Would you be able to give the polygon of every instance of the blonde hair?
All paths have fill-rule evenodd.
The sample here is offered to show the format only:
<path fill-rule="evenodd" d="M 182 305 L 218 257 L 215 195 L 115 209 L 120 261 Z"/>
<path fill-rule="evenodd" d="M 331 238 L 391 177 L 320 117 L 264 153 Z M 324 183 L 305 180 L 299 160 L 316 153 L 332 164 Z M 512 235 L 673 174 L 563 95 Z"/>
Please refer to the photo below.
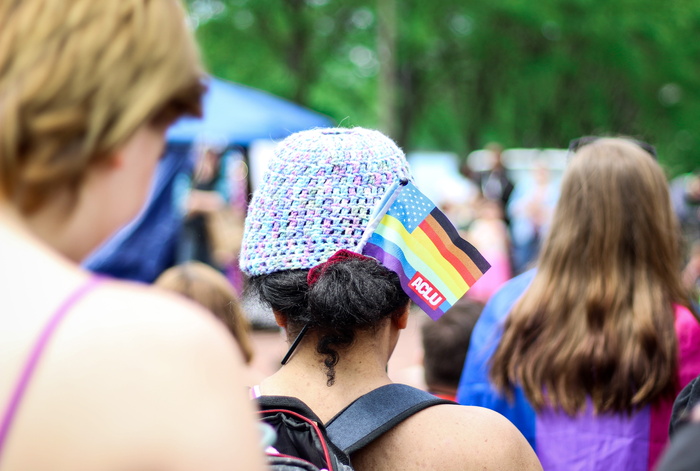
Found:
<path fill-rule="evenodd" d="M 0 4 L 0 196 L 9 200 L 25 214 L 39 209 L 57 190 L 68 188 L 74 192 L 91 166 L 105 160 L 145 124 L 164 127 L 182 114 L 199 114 L 203 74 L 195 44 L 187 28 L 183 10 L 178 0 L 3 0 Z"/>
<path fill-rule="evenodd" d="M 677 221 L 672 210 L 664 173 L 650 155 L 627 140 L 607 138 L 584 146 L 573 156 L 563 180 L 560 200 L 555 212 L 549 236 L 545 241 L 534 280 L 507 318 L 502 338 L 492 360 L 491 375 L 495 385 L 505 391 L 519 384 L 535 408 L 553 406 L 573 415 L 583 409 L 589 397 L 596 412 L 629 412 L 674 394 L 678 364 L 673 304 L 689 305 L 680 278 L 680 235 Z"/>
<path fill-rule="evenodd" d="M 171 268 L 162 273 L 155 282 L 156 286 L 178 293 L 194 301 L 211 312 L 225 324 L 238 343 L 247 365 L 251 363 L 253 356 L 253 350 L 250 338 L 250 325 L 246 317 L 244 316 L 234 289 L 225 276 L 212 267 L 199 262 L 189 262 Z"/>

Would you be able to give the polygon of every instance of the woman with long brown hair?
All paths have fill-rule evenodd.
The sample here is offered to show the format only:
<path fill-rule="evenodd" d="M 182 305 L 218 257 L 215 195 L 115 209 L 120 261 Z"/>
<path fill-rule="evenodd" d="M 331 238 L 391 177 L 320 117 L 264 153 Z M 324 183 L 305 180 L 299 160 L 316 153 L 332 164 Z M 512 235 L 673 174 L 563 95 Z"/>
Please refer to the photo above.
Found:
<path fill-rule="evenodd" d="M 631 140 L 616 138 L 589 139 L 575 149 L 562 183 L 561 196 L 537 268 L 510 281 L 488 303 L 474 331 L 458 394 L 459 403 L 484 406 L 501 412 L 515 423 L 534 447 L 545 469 L 602 469 L 651 470 L 666 442 L 672 400 L 683 385 L 700 373 L 700 330 L 680 278 L 680 233 L 671 207 L 665 176 L 652 154 L 653 149 Z"/>

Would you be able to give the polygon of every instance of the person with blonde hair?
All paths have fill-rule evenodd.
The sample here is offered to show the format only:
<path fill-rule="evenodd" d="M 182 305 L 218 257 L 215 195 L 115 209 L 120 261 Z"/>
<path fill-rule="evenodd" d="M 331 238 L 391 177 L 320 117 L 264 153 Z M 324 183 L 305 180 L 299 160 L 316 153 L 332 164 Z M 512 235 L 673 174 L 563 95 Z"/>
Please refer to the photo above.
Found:
<path fill-rule="evenodd" d="M 164 272 L 155 280 L 154 284 L 159 287 L 180 294 L 202 306 L 212 313 L 225 325 L 240 347 L 244 362 L 249 366 L 253 358 L 253 349 L 250 334 L 250 323 L 244 315 L 238 298 L 232 285 L 224 275 L 213 267 L 200 262 L 193 261 L 172 267 Z"/>
<path fill-rule="evenodd" d="M 655 151 L 650 145 L 622 138 L 590 138 L 572 142 L 572 155 L 562 183 L 561 195 L 536 268 L 513 279 L 489 300 L 474 330 L 457 397 L 460 403 L 488 407 L 505 415 L 520 429 L 533 446 L 546 470 L 652 470 L 667 441 L 672 401 L 680 389 L 700 372 L 700 327 L 681 281 L 680 231 L 671 206 L 665 175 L 655 160 Z"/>
<path fill-rule="evenodd" d="M 239 353 L 223 327 L 198 306 L 143 286 L 104 279 L 81 269 L 78 263 L 108 236 L 137 214 L 147 195 L 150 180 L 162 152 L 166 129 L 179 115 L 200 113 L 203 71 L 180 4 L 175 0 L 3 0 L 0 5 L 0 284 L 3 288 L 0 311 L 0 467 L 3 471 L 38 470 L 66 471 L 111 469 L 208 470 L 263 469 L 252 411 L 238 376 L 242 369 Z"/>

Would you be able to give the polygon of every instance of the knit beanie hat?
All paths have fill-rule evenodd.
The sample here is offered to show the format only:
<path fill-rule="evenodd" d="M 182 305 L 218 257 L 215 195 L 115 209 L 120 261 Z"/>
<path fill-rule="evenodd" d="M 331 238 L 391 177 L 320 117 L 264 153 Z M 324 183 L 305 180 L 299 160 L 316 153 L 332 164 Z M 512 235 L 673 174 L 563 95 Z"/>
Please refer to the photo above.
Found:
<path fill-rule="evenodd" d="M 377 131 L 360 128 L 323 128 L 299 132 L 288 137 L 277 146 L 261 185 L 253 197 L 246 219 L 240 261 L 241 270 L 252 277 L 284 270 L 311 268 L 325 261 L 340 249 L 355 250 L 370 220 L 371 213 L 393 183 L 403 179 L 412 179 L 404 154 L 392 140 Z"/>

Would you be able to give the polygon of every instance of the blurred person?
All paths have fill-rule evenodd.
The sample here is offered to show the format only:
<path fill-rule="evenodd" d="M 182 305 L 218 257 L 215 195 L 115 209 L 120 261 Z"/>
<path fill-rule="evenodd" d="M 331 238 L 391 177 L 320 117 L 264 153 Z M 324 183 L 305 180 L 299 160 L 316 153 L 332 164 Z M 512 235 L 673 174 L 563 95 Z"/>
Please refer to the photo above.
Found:
<path fill-rule="evenodd" d="M 511 223 L 512 249 L 513 266 L 515 273 L 519 274 L 526 270 L 537 257 L 542 242 L 546 236 L 559 195 L 558 182 L 551 180 L 551 172 L 544 162 L 537 162 L 532 170 L 532 183 L 523 183 L 518 185 L 507 208 Z"/>
<path fill-rule="evenodd" d="M 429 321 L 424 323 L 421 329 L 421 333 L 424 356 L 423 364 L 425 381 L 428 391 L 437 396 L 449 400 L 456 401 L 456 395 L 463 366 L 468 349 L 473 328 L 483 308 L 484 304 L 464 298 L 449 310 L 439 319 L 433 322 Z"/>
<path fill-rule="evenodd" d="M 669 184 L 673 208 L 681 224 L 683 231 L 686 248 L 690 251 L 694 243 L 700 240 L 700 173 L 696 172 L 681 175 L 673 179 Z"/>
<path fill-rule="evenodd" d="M 498 203 L 481 197 L 474 203 L 476 216 L 466 232 L 466 239 L 470 241 L 490 263 L 491 267 L 476 284 L 469 289 L 467 296 L 472 299 L 485 303 L 490 297 L 495 292 L 507 281 L 512 278 L 512 272 L 510 256 L 510 240 L 507 228 L 502 217 L 503 212 Z"/>
<path fill-rule="evenodd" d="M 700 405 L 700 375 L 688 383 L 675 398 L 673 405 L 669 428 L 669 436 L 672 440 L 674 435 L 687 424 L 695 419 L 700 418 L 700 408 L 696 406 Z"/>
<path fill-rule="evenodd" d="M 536 269 L 512 279 L 489 300 L 474 330 L 458 393 L 459 403 L 487 407 L 506 415 L 530 441 L 546 470 L 652 470 L 667 441 L 672 402 L 678 391 L 700 372 L 700 329 L 680 277 L 680 231 L 671 207 L 665 176 L 650 152 L 634 141 L 620 138 L 597 138 L 581 144 L 574 140 L 571 158 L 562 183 L 561 196 Z"/>
<path fill-rule="evenodd" d="M 690 248 L 689 259 L 684 268 L 682 274 L 683 283 L 692 295 L 693 301 L 696 303 L 700 302 L 700 240 L 694 242 Z"/>
<path fill-rule="evenodd" d="M 482 194 L 486 199 L 497 202 L 503 212 L 502 216 L 507 225 L 510 225 L 509 215 L 504 211 L 509 203 L 514 186 L 510 179 L 506 168 L 502 161 L 503 147 L 498 143 L 493 142 L 487 145 L 485 149 L 491 154 L 490 164 L 490 168 L 485 171 L 474 173 L 476 183 L 480 189 Z"/>
<path fill-rule="evenodd" d="M 700 441 L 700 418 L 696 418 L 676 436 L 672 438 L 669 446 L 664 452 L 655 471 L 695 471 L 700 469 L 700 447 L 697 446 Z"/>
<path fill-rule="evenodd" d="M 232 250 L 222 247 L 221 239 L 229 237 L 225 234 L 231 230 L 228 226 L 233 225 L 233 232 L 237 233 L 239 241 L 242 234 L 243 216 L 237 213 L 231 205 L 232 188 L 229 173 L 231 166 L 231 152 L 226 150 L 226 144 L 211 138 L 204 138 L 197 146 L 194 173 L 181 173 L 176 179 L 174 190 L 175 203 L 183 218 L 182 232 L 179 239 L 177 261 L 181 263 L 193 260 L 222 269 L 226 268 L 234 259 L 237 254 Z"/>
<path fill-rule="evenodd" d="M 285 329 L 291 346 L 281 368 L 254 388 L 255 396 L 285 396 L 299 399 L 310 407 L 324 425 L 351 403 L 365 394 L 392 383 L 387 374 L 387 363 L 408 320 L 409 298 L 403 289 L 398 275 L 372 258 L 355 252 L 370 220 L 370 214 L 394 184 L 411 177 L 403 152 L 389 139 L 378 132 L 359 128 L 349 129 L 333 128 L 299 132 L 281 142 L 268 166 L 263 183 L 253 197 L 247 218 L 240 265 L 250 277 L 250 288 L 272 307 L 277 323 Z M 355 470 L 390 470 L 541 469 L 531 449 L 514 427 L 499 415 L 485 409 L 442 404 L 429 407 L 411 416 L 368 445 L 350 454 Z"/>
<path fill-rule="evenodd" d="M 208 265 L 198 262 L 187 262 L 167 270 L 153 283 L 158 287 L 178 293 L 202 306 L 212 313 L 225 325 L 240 347 L 244 362 L 249 366 L 253 358 L 253 349 L 250 337 L 250 323 L 244 315 L 234 288 L 227 278 L 220 272 Z"/>
<path fill-rule="evenodd" d="M 183 114 L 200 114 L 203 71 L 180 4 L 173 0 L 6 0 L 0 3 L 0 266 L 0 285 L 4 286 L 0 314 L 0 466 L 3 471 L 38 470 L 64 471 L 153 469 L 178 471 L 197 470 L 263 469 L 252 411 L 240 381 L 241 357 L 224 328 L 199 307 L 145 287 L 96 277 L 77 265 L 98 244 L 137 214 L 147 195 L 152 174 L 161 155 L 167 126 Z"/>
<path fill-rule="evenodd" d="M 674 405 L 674 418 L 672 418 L 672 425 L 669 445 L 664 452 L 655 471 L 694 471 L 700 468 L 700 449 L 697 444 L 700 439 L 700 408 L 697 401 L 700 396 L 698 389 L 698 377 L 681 392 Z M 686 408 L 682 417 L 676 417 L 677 407 L 680 401 Z M 690 395 L 684 394 L 690 389 L 694 390 Z M 676 429 L 674 431 L 674 419 L 678 419 L 675 425 Z"/>

